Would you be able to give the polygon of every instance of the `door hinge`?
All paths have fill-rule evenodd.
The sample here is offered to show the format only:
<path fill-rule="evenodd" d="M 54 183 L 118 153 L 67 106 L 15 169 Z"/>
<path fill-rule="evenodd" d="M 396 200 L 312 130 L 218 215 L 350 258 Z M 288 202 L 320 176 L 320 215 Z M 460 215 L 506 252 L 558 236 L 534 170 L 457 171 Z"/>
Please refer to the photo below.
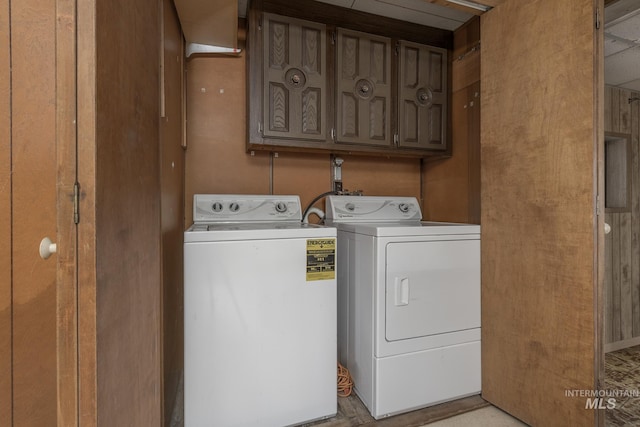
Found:
<path fill-rule="evenodd" d="M 79 183 L 75 181 L 73 189 L 73 212 L 74 224 L 78 224 L 80 219 L 79 212 L 79 206 L 80 196 Z"/>
<path fill-rule="evenodd" d="M 601 23 L 600 12 L 599 7 L 596 8 L 595 25 L 596 29 L 600 29 Z"/>
<path fill-rule="evenodd" d="M 596 216 L 600 216 L 601 214 L 600 199 L 600 195 L 597 195 L 596 198 Z"/>

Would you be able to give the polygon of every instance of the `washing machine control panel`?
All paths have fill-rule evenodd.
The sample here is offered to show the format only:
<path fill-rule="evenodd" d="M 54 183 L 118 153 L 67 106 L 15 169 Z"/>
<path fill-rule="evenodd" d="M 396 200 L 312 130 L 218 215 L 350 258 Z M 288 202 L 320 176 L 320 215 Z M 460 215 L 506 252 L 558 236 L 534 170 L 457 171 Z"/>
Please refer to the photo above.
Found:
<path fill-rule="evenodd" d="M 242 222 L 265 221 L 301 221 L 302 217 L 301 206 L 299 197 L 294 195 L 257 195 L 195 194 L 194 199 L 194 223 L 207 222 L 226 222 L 237 221 Z"/>
<path fill-rule="evenodd" d="M 328 196 L 326 206 L 326 219 L 334 221 L 347 221 L 351 222 L 366 221 L 420 221 L 422 216 L 419 204 L 415 197 L 392 197 L 370 196 Z"/>

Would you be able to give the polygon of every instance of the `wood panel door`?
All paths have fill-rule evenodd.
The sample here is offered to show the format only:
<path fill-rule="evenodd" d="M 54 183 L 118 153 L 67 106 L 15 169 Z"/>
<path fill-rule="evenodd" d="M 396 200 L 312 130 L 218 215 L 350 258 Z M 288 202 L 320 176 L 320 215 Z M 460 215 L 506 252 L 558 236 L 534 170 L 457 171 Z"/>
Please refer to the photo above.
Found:
<path fill-rule="evenodd" d="M 292 138 L 324 141 L 326 137 L 327 117 L 327 83 L 326 34 L 325 25 L 302 20 L 264 13 L 263 46 L 263 74 L 264 78 L 263 109 L 263 135 L 267 137 Z"/>
<path fill-rule="evenodd" d="M 59 387 L 71 393 L 76 384 L 77 424 L 84 426 L 162 426 L 162 287 L 160 151 L 160 9 L 163 3 L 155 0 L 128 1 L 124 0 L 76 2 L 75 23 L 77 45 L 77 174 L 80 187 L 80 220 L 77 227 L 78 252 L 77 259 L 77 305 L 68 304 L 69 314 L 77 317 L 76 353 L 71 345 L 59 349 L 70 362 L 77 354 L 76 371 L 68 370 Z M 113 46 L 128 46 L 124 50 Z M 173 110 L 168 104 L 165 111 Z"/>
<path fill-rule="evenodd" d="M 338 29 L 337 44 L 337 63 L 336 80 L 337 142 L 357 144 L 381 145 L 390 146 L 391 140 L 391 76 L 390 39 L 349 30 Z"/>
<path fill-rule="evenodd" d="M 600 166 L 603 140 L 602 119 L 602 29 L 596 29 L 596 6 L 602 12 L 602 1 L 584 0 L 534 0 L 526 2 L 506 0 L 482 16 L 481 101 L 482 273 L 482 395 L 488 401 L 533 426 L 594 425 L 604 412 L 592 409 L 600 403 L 588 400 L 576 390 L 591 391 L 598 388 L 600 374 L 603 369 L 601 334 L 603 231 L 602 199 L 597 196 L 602 188 Z"/>
<path fill-rule="evenodd" d="M 446 49 L 436 48 L 405 41 L 401 41 L 399 45 L 398 78 L 398 147 L 445 150 L 447 146 L 446 142 L 447 116 L 447 97 L 448 93 L 447 76 L 448 62 Z"/>
<path fill-rule="evenodd" d="M 50 426 L 56 424 L 56 256 L 44 261 L 39 255 L 39 244 L 46 235 L 56 242 L 57 203 L 56 126 L 55 21 L 56 1 L 45 2 L 34 0 L 2 0 L 0 4 L 0 82 L 0 131 L 2 135 L 0 186 L 2 227 L 2 278 L 0 285 L 0 420 L 14 426 Z"/>

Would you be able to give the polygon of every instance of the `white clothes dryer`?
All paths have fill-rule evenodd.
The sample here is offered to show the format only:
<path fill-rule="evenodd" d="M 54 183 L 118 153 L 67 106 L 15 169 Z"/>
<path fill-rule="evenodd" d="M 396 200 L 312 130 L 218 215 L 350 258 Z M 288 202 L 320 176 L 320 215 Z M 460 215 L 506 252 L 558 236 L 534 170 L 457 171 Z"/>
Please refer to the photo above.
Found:
<path fill-rule="evenodd" d="M 422 222 L 419 204 L 414 197 L 329 196 L 327 200 L 327 224 L 338 227 L 338 352 L 340 362 L 350 370 L 356 393 L 376 419 L 479 393 L 481 389 L 480 250 L 480 225 L 428 222 Z"/>
<path fill-rule="evenodd" d="M 287 426 L 334 416 L 337 410 L 336 383 L 336 228 L 302 224 L 300 199 L 293 196 L 194 195 L 194 224 L 184 234 L 184 319 L 185 335 L 184 358 L 184 419 L 186 427 Z"/>

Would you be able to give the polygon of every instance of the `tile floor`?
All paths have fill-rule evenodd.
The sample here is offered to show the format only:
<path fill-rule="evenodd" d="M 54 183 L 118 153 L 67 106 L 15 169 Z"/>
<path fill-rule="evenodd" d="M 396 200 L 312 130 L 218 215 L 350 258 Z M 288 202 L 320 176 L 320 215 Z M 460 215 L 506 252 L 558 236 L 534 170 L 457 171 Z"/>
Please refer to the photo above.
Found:
<path fill-rule="evenodd" d="M 607 390 L 616 391 L 623 391 L 634 392 L 640 394 L 640 346 L 636 346 L 624 349 L 605 354 L 605 386 Z M 629 397 L 616 398 L 616 408 L 606 410 L 606 426 L 636 426 L 640 425 L 640 397 L 633 396 Z"/>
<path fill-rule="evenodd" d="M 527 426 L 525 424 L 508 414 L 493 406 L 489 406 L 439 421 L 432 423 L 426 425 L 429 427 L 512 427 Z"/>

